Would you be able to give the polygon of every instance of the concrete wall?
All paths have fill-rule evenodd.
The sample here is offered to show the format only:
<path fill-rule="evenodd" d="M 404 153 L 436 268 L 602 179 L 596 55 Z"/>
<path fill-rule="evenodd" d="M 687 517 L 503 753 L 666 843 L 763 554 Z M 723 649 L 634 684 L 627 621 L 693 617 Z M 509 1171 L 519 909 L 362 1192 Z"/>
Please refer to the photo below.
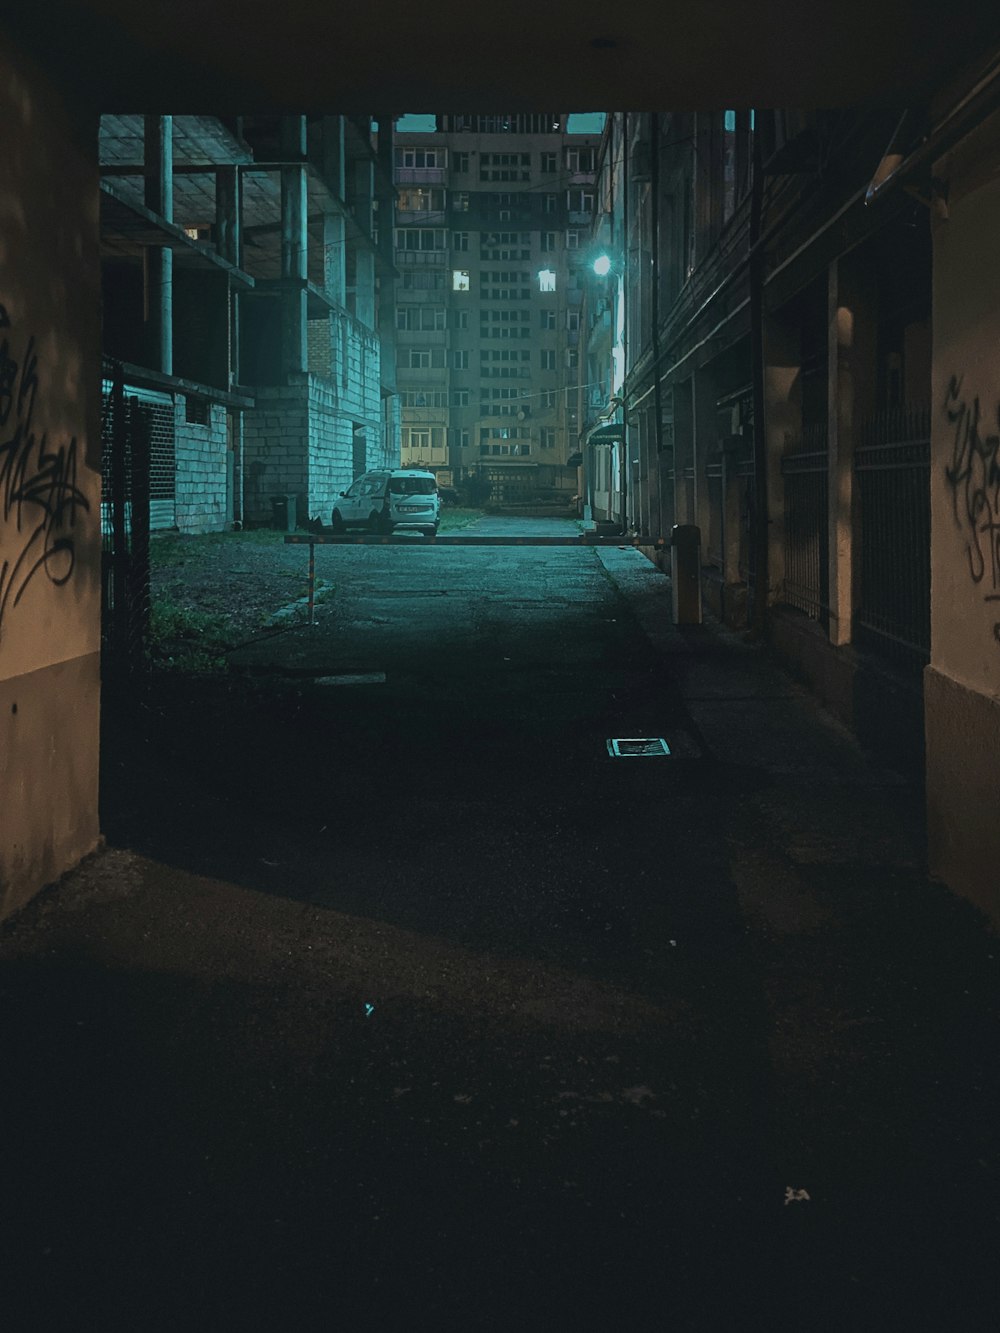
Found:
<path fill-rule="evenodd" d="M 98 840 L 98 764 L 100 685 L 100 409 L 97 118 L 65 101 L 0 31 L 0 122 L 4 147 L 0 153 L 0 476 L 8 479 L 0 488 L 0 915 L 8 914 L 96 847 Z"/>
<path fill-rule="evenodd" d="M 934 167 L 935 175 L 948 183 L 948 217 L 934 219 L 933 332 L 933 398 L 931 450 L 932 580 L 932 652 L 925 678 L 929 854 L 932 870 L 957 891 L 975 900 L 1000 922 L 1000 818 L 996 807 L 1000 783 L 1000 374 L 1000 249 L 996 243 L 1000 204 L 1000 115 L 994 115 Z"/>
<path fill-rule="evenodd" d="M 202 425 L 186 421 L 185 397 L 178 395 L 175 401 L 175 450 L 176 468 L 175 499 L 175 522 L 180 532 L 193 534 L 221 531 L 227 529 L 227 450 L 226 409 L 217 403 L 208 404 L 208 424 Z"/>

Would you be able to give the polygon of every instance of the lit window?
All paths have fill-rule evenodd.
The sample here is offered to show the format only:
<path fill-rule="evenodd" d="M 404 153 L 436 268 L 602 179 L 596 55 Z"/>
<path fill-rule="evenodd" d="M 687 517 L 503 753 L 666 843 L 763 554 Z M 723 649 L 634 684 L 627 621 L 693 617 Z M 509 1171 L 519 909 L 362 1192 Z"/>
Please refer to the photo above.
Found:
<path fill-rule="evenodd" d="M 541 292 L 554 292 L 556 289 L 556 272 L 547 269 L 539 272 L 539 288 Z"/>
<path fill-rule="evenodd" d="M 470 276 L 469 271 L 463 270 L 453 270 L 453 280 L 452 287 L 453 291 L 466 292 L 470 290 Z"/>

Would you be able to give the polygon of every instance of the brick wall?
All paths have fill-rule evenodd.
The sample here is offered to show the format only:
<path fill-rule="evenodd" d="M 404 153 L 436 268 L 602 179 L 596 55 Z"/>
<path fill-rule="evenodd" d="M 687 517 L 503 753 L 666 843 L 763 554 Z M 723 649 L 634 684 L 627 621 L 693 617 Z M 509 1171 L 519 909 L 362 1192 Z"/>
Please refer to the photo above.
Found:
<path fill-rule="evenodd" d="M 227 526 L 227 454 L 226 409 L 218 404 L 208 404 L 208 424 L 200 425 L 186 420 L 186 401 L 184 395 L 177 395 L 175 402 L 175 522 L 180 532 L 199 533 L 225 530 Z"/>

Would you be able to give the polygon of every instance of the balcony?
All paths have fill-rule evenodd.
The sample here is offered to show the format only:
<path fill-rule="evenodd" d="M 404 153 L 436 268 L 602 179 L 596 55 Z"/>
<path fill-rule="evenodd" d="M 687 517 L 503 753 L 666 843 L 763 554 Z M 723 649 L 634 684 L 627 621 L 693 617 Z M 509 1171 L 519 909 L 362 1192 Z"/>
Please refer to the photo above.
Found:
<path fill-rule="evenodd" d="M 425 167 L 421 168 L 409 167 L 396 167 L 395 172 L 395 184 L 444 184 L 446 179 L 446 167 Z"/>
<path fill-rule="evenodd" d="M 404 329 L 396 328 L 396 338 L 400 349 L 412 347 L 448 347 L 450 343 L 449 330 L 428 330 Z"/>
<path fill-rule="evenodd" d="M 592 214 L 590 210 L 573 210 L 571 209 L 567 211 L 567 220 L 569 224 L 574 225 L 590 224 L 592 220 Z"/>
<path fill-rule="evenodd" d="M 396 249 L 395 254 L 395 262 L 399 267 L 422 266 L 429 266 L 446 267 L 448 262 L 448 251 L 425 251 Z"/>

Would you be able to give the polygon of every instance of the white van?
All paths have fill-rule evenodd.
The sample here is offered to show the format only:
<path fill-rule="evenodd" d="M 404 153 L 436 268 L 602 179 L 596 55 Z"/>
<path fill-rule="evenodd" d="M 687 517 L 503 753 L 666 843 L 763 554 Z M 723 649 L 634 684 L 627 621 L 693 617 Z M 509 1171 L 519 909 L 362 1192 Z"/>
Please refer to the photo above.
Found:
<path fill-rule="evenodd" d="M 331 525 L 335 533 L 350 528 L 363 528 L 372 533 L 389 534 L 395 529 L 416 528 L 426 535 L 436 535 L 440 519 L 440 498 L 435 476 L 430 471 L 411 469 L 373 471 L 363 474 L 346 490 L 341 492 L 332 510 Z"/>

